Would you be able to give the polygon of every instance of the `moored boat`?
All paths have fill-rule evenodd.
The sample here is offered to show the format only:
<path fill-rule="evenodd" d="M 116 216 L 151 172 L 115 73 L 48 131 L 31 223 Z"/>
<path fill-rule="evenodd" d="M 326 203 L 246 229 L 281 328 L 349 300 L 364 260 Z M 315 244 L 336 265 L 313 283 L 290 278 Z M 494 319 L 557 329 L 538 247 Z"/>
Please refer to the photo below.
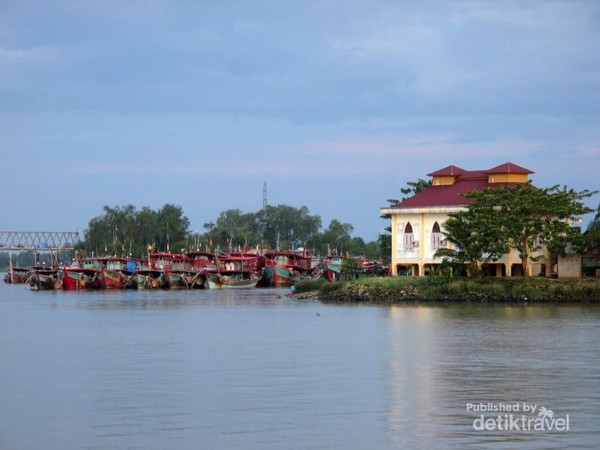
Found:
<path fill-rule="evenodd" d="M 344 267 L 344 265 L 348 266 L 352 260 L 351 258 L 344 257 L 340 255 L 330 254 L 325 257 L 322 264 L 323 272 L 323 276 L 329 281 L 336 281 L 338 278 Z"/>
<path fill-rule="evenodd" d="M 216 269 L 216 265 L 217 255 L 210 251 L 206 251 L 197 250 L 193 251 L 189 251 L 185 255 L 192 259 L 192 264 L 194 271 L 203 272 L 207 270 Z"/>
<path fill-rule="evenodd" d="M 163 277 L 163 271 L 149 269 L 147 268 L 141 268 L 136 271 L 132 276 L 132 287 L 139 289 L 156 289 L 166 287 Z"/>
<path fill-rule="evenodd" d="M 217 257 L 216 262 L 216 268 L 212 269 L 205 269 L 208 281 L 208 287 L 212 289 L 235 288 L 239 289 L 256 287 L 261 277 L 261 259 L 258 255 L 232 256 L 227 255 Z"/>
<path fill-rule="evenodd" d="M 101 263 L 99 278 L 100 287 L 104 289 L 122 289 L 130 286 L 133 282 L 132 276 L 139 266 L 139 262 L 135 259 L 114 256 L 98 258 Z"/>
<path fill-rule="evenodd" d="M 193 258 L 183 254 L 178 254 L 167 252 L 156 252 L 148 254 L 147 266 L 140 269 L 134 273 L 134 278 L 135 284 L 138 289 L 155 289 L 159 288 L 182 289 L 200 288 L 204 286 L 206 278 L 205 274 L 201 273 L 199 269 L 195 267 Z"/>
<path fill-rule="evenodd" d="M 97 258 L 81 258 L 76 260 L 68 267 L 63 267 L 61 276 L 64 290 L 75 290 L 100 288 L 99 276 L 102 266 L 101 261 Z"/>
<path fill-rule="evenodd" d="M 21 284 L 26 283 L 31 273 L 31 268 L 14 267 L 12 253 L 9 253 L 9 271 L 5 275 L 4 282 L 14 284 Z"/>
<path fill-rule="evenodd" d="M 289 286 L 293 283 L 310 277 L 313 268 L 311 263 L 312 259 L 310 255 L 304 250 L 288 251 L 277 250 L 265 252 L 265 266 L 263 270 L 262 283 L 267 286 Z"/>
<path fill-rule="evenodd" d="M 62 288 L 62 281 L 58 275 L 58 269 L 48 268 L 44 266 L 34 266 L 31 268 L 30 275 L 26 282 L 32 290 L 50 290 Z"/>
<path fill-rule="evenodd" d="M 62 269 L 63 290 L 75 290 L 96 288 L 100 287 L 97 281 L 98 271 L 90 269 L 85 269 L 81 267 L 66 267 Z"/>
<path fill-rule="evenodd" d="M 26 282 L 30 275 L 30 268 L 13 267 L 5 274 L 4 278 L 4 282 L 14 284 L 22 284 Z"/>

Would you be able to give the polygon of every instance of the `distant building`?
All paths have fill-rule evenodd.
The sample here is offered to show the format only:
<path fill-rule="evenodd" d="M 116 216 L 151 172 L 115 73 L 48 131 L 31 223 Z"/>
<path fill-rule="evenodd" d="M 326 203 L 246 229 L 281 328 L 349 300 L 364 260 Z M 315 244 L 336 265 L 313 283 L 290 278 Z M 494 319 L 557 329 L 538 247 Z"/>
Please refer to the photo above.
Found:
<path fill-rule="evenodd" d="M 488 170 L 468 171 L 452 165 L 428 174 L 432 179 L 432 185 L 411 197 L 393 206 L 381 209 L 381 213 L 390 215 L 392 232 L 391 241 L 392 252 L 391 259 L 391 274 L 398 275 L 425 276 L 435 271 L 442 262 L 441 258 L 434 258 L 434 254 L 440 247 L 447 246 L 442 232 L 449 213 L 457 212 L 465 209 L 474 199 L 463 198 L 462 194 L 490 187 L 506 187 L 528 183 L 529 177 L 533 172 L 512 163 L 508 162 Z M 521 259 L 514 251 L 499 260 L 482 266 L 483 272 L 487 275 L 502 277 L 523 276 Z M 553 272 L 549 253 L 541 246 L 534 255 L 540 257 L 539 261 L 528 264 L 529 276 L 551 276 Z"/>

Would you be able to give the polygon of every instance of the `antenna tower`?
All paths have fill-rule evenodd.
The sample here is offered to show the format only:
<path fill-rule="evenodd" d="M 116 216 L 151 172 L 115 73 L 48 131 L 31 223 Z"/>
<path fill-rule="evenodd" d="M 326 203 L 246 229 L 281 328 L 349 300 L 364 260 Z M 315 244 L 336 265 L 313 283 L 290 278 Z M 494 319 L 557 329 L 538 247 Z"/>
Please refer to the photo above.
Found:
<path fill-rule="evenodd" d="M 264 182 L 263 189 L 263 210 L 266 210 L 267 206 L 267 184 L 268 183 Z"/>

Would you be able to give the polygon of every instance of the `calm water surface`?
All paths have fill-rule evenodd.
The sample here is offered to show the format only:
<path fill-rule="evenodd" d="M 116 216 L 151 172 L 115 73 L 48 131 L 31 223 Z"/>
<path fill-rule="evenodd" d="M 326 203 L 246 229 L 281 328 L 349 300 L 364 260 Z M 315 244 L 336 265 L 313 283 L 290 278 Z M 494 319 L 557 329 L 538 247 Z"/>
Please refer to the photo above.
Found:
<path fill-rule="evenodd" d="M 272 449 L 523 448 L 597 448 L 600 444 L 600 308 L 587 306 L 533 306 L 467 305 L 374 307 L 324 305 L 316 301 L 290 300 L 285 290 L 205 291 L 32 292 L 23 286 L 0 285 L 0 449 Z M 473 422 L 482 415 L 496 419 L 500 413 L 467 411 L 467 404 L 501 405 L 525 403 L 538 406 L 552 411 L 554 419 L 569 416 L 569 430 L 476 430 Z"/>

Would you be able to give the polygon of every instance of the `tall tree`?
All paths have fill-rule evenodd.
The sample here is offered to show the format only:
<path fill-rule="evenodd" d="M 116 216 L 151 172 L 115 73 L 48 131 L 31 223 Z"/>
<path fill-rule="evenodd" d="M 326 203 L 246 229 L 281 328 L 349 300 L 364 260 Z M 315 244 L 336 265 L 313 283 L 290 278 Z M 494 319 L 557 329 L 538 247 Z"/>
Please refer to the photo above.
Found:
<path fill-rule="evenodd" d="M 269 206 L 264 209 L 256 213 L 258 226 L 263 240 L 266 245 L 273 247 L 288 248 L 302 246 L 316 233 L 318 232 L 321 226 L 321 218 L 317 215 L 311 215 L 307 207 L 302 205 L 301 209 L 285 205 Z"/>
<path fill-rule="evenodd" d="M 333 252 L 337 254 L 352 253 L 353 251 L 352 246 L 353 240 L 351 236 L 353 230 L 353 226 L 347 223 L 343 223 L 336 219 L 332 219 L 327 229 L 322 232 L 314 234 L 307 244 L 316 252 L 320 254 L 325 254 L 329 252 Z"/>
<path fill-rule="evenodd" d="M 497 239 L 498 227 L 500 225 L 495 219 L 496 212 L 493 206 L 474 204 L 465 211 L 449 214 L 449 218 L 444 224 L 443 233 L 447 242 L 453 246 L 439 248 L 434 255 L 437 259 L 441 256 L 444 260 L 467 265 L 469 275 L 479 275 L 481 264 L 497 260 L 509 251 L 509 247 L 505 241 Z"/>
<path fill-rule="evenodd" d="M 178 250 L 185 247 L 186 239 L 189 232 L 190 221 L 184 214 L 182 207 L 171 204 L 165 204 L 157 213 L 157 244 L 160 249 L 174 249 Z"/>
<path fill-rule="evenodd" d="M 459 251 L 469 254 L 470 259 L 480 252 L 493 260 L 514 249 L 522 261 L 523 272 L 527 277 L 529 263 L 538 259 L 538 251 L 544 246 L 554 253 L 564 253 L 566 245 L 570 244 L 577 250 L 581 250 L 584 241 L 579 228 L 570 226 L 576 217 L 592 211 L 581 200 L 597 193 L 587 190 L 579 192 L 557 186 L 540 189 L 527 184 L 508 187 L 489 188 L 470 192 L 464 197 L 475 200 L 463 211 L 452 214 L 444 226 L 447 239 L 452 242 L 456 241 Z"/>
<path fill-rule="evenodd" d="M 90 220 L 84 234 L 85 241 L 84 248 L 88 253 L 102 254 L 104 253 L 140 256 L 144 253 L 148 244 L 154 244 L 157 249 L 166 250 L 168 242 L 179 245 L 184 242 L 188 234 L 189 220 L 183 213 L 181 207 L 169 204 L 165 204 L 159 211 L 155 211 L 148 207 L 144 207 L 138 212 L 133 205 L 119 206 L 114 207 L 104 206 L 102 214 Z"/>
<path fill-rule="evenodd" d="M 157 227 L 158 223 L 158 212 L 147 206 L 143 206 L 136 214 L 136 223 L 138 243 L 144 246 L 142 249 L 136 247 L 137 255 L 141 249 L 142 253 L 143 249 L 148 245 L 156 246 L 158 231 Z"/>
<path fill-rule="evenodd" d="M 90 220 L 88 227 L 84 232 L 84 236 L 86 243 L 86 249 L 91 252 L 116 254 L 125 252 L 126 242 L 129 239 L 133 239 L 136 234 L 135 219 L 135 207 L 131 205 L 111 207 L 107 205 L 103 207 L 103 214 Z"/>
<path fill-rule="evenodd" d="M 594 218 L 587 228 L 584 234 L 586 249 L 591 252 L 600 252 L 600 203 L 596 210 L 596 214 Z"/>
<path fill-rule="evenodd" d="M 242 246 L 247 243 L 252 245 L 261 241 L 256 219 L 256 215 L 252 213 L 244 213 L 238 209 L 232 209 L 221 212 L 216 222 L 209 222 L 204 224 L 204 227 L 207 231 L 204 236 L 204 240 L 211 241 L 213 245 L 218 246 L 222 249 L 233 246 Z"/>

